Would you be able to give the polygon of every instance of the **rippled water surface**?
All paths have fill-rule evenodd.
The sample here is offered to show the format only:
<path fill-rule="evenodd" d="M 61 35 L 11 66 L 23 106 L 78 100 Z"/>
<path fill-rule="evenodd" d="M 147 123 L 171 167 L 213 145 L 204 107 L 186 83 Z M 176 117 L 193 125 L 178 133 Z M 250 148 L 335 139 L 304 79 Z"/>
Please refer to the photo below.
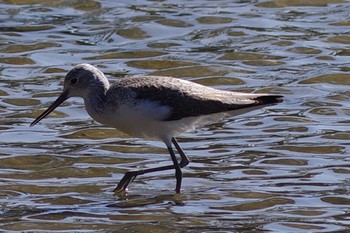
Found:
<path fill-rule="evenodd" d="M 132 232 L 347 232 L 350 227 L 350 134 L 348 130 L 350 121 L 350 64 L 350 3 L 344 0 L 206 1 L 145 1 L 86 1 L 6 0 L 0 2 L 0 118 L 0 231 L 24 231 L 87 232 L 91 231 Z M 126 171 L 172 164 L 163 143 L 129 137 L 115 130 L 101 126 L 88 116 L 80 99 L 71 99 L 32 129 L 28 125 L 61 93 L 64 74 L 75 65 L 83 62 L 98 66 L 112 81 L 130 74 L 149 74 L 174 76 L 222 89 L 283 94 L 286 99 L 283 103 L 203 127 L 177 138 L 192 162 L 184 169 L 183 194 L 174 195 L 175 179 L 172 171 L 136 177 L 125 196 L 114 195 L 113 190 Z"/>

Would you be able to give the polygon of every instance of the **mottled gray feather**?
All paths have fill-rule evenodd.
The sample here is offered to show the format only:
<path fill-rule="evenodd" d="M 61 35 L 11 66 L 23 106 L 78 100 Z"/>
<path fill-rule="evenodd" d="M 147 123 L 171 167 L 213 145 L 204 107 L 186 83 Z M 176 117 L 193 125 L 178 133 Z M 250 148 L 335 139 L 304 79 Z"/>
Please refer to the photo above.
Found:
<path fill-rule="evenodd" d="M 134 94 L 133 98 L 155 101 L 162 105 L 169 106 L 171 109 L 171 114 L 163 120 L 166 121 L 177 120 L 188 117 L 210 114 L 257 106 L 278 103 L 281 96 L 260 94 L 249 94 L 225 91 L 215 89 L 198 84 L 193 83 L 185 80 L 175 79 L 170 77 L 148 76 L 133 76 L 124 78 L 123 78 L 116 82 L 111 89 L 118 89 L 118 91 L 127 93 L 133 92 Z"/>

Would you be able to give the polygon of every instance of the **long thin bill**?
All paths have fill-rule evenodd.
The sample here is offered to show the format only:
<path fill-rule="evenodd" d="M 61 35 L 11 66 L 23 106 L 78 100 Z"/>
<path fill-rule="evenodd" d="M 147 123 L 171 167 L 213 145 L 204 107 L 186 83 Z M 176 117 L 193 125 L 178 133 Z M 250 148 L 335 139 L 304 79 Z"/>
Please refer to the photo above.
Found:
<path fill-rule="evenodd" d="M 56 108 L 65 101 L 68 97 L 68 91 L 64 91 L 52 104 L 53 105 L 49 106 L 47 110 L 46 110 L 31 123 L 30 126 L 34 126 L 36 124 L 48 115 Z"/>

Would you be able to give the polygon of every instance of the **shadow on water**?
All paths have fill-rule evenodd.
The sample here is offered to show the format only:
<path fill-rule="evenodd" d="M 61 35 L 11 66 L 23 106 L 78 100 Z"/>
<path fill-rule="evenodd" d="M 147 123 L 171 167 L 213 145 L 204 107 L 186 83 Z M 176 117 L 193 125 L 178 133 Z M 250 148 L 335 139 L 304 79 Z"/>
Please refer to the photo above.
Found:
<path fill-rule="evenodd" d="M 349 65 L 350 24 L 348 19 L 349 5 L 346 0 L 212 1 L 140 1 L 133 3 L 125 1 L 84 1 L 7 0 L 0 2 L 0 107 L 0 219 L 0 231 L 25 232 L 49 231 L 60 232 L 93 232 L 97 231 L 132 232 L 346 232 L 349 227 L 349 185 L 350 175 L 348 119 L 350 114 Z M 171 161 L 163 143 L 131 138 L 115 130 L 94 123 L 86 113 L 81 100 L 73 99 L 64 104 L 33 129 L 28 126 L 61 92 L 64 74 L 76 64 L 84 62 L 92 64 L 100 68 L 111 81 L 132 74 L 148 74 L 174 76 L 221 89 L 284 94 L 286 102 L 244 115 L 213 123 L 181 136 L 179 142 L 192 162 L 184 169 L 183 194 L 174 194 L 175 181 L 173 170 L 137 177 L 124 196 L 117 196 L 112 191 L 126 171 L 169 165 Z"/>

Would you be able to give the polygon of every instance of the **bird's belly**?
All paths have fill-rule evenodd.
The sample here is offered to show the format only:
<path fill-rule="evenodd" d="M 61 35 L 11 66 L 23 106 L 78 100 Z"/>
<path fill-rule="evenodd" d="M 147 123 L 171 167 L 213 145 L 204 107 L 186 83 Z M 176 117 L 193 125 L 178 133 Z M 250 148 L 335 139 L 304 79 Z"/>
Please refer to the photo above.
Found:
<path fill-rule="evenodd" d="M 118 117 L 108 122 L 104 122 L 104 124 L 106 124 L 115 128 L 131 136 L 135 137 L 144 138 L 148 138 L 161 140 L 171 134 L 164 126 L 161 121 L 150 120 L 139 118 L 122 118 Z"/>
<path fill-rule="evenodd" d="M 147 118 L 141 116 L 125 117 L 121 116 L 117 116 L 99 121 L 101 123 L 115 128 L 133 137 L 145 138 L 152 139 L 161 140 L 165 142 L 170 141 L 172 137 L 175 137 L 181 134 L 194 129 L 195 128 L 216 120 L 218 117 L 222 118 L 224 114 L 213 114 L 209 115 L 196 117 L 189 117 L 178 120 L 172 121 L 166 121 L 158 120 Z"/>
<path fill-rule="evenodd" d="M 134 137 L 149 138 L 164 140 L 167 138 L 172 137 L 172 129 L 168 127 L 168 124 L 165 124 L 163 120 L 169 113 L 169 108 L 160 105 L 154 102 L 148 101 L 142 101 L 135 105 L 127 104 L 119 106 L 119 108 L 112 111 L 106 111 L 98 114 L 95 112 L 92 114 L 90 114 L 95 120 L 101 123 L 115 128 L 129 135 Z"/>

